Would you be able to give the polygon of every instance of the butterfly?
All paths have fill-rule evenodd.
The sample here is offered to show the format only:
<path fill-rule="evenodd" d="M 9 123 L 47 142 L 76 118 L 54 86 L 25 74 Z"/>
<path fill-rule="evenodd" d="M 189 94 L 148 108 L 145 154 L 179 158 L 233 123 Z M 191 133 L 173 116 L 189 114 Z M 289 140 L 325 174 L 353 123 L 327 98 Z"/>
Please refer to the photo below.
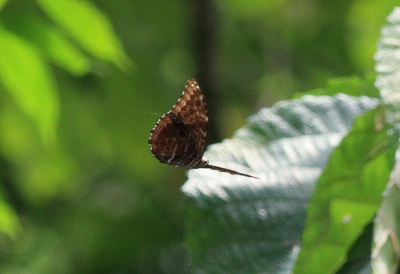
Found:
<path fill-rule="evenodd" d="M 258 179 L 257 177 L 218 166 L 210 165 L 208 161 L 202 159 L 207 143 L 208 118 L 206 104 L 198 82 L 193 78 L 189 79 L 181 96 L 177 103 L 173 106 L 171 110 L 162 116 L 151 131 L 151 135 L 148 142 L 151 146 L 151 151 L 160 162 L 179 167 L 194 169 L 206 168 L 235 175 L 239 175 Z"/>

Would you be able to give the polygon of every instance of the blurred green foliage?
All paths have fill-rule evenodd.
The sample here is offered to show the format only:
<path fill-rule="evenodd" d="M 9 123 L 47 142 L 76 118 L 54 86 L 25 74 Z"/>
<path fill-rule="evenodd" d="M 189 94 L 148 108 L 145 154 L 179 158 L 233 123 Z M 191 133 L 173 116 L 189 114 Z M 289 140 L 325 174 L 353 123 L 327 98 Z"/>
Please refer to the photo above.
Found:
<path fill-rule="evenodd" d="M 187 273 L 188 253 L 181 244 L 184 235 L 182 194 L 179 189 L 185 179 L 183 170 L 160 164 L 151 155 L 147 141 L 151 129 L 161 114 L 169 110 L 178 98 L 187 79 L 196 76 L 203 88 L 210 107 L 212 143 L 228 136 L 245 123 L 247 117 L 258 109 L 281 99 L 290 98 L 293 93 L 323 86 L 329 77 L 373 73 L 375 46 L 386 17 L 395 5 L 395 1 L 261 1 L 143 1 L 10 0 L 0 2 L 0 229 L 0 273 Z"/>

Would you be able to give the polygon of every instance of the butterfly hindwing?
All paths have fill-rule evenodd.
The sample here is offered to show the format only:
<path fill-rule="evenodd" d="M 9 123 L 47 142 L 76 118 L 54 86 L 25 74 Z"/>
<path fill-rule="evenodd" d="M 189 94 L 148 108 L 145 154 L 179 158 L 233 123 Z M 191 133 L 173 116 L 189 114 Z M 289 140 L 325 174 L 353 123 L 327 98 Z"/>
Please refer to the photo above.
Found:
<path fill-rule="evenodd" d="M 177 166 L 185 166 L 192 162 L 193 157 L 197 156 L 194 139 L 187 129 L 187 127 L 182 123 L 177 122 L 171 118 L 171 113 L 166 113 L 159 121 L 152 131 L 152 135 L 149 141 L 152 147 L 152 152 L 161 162 Z"/>

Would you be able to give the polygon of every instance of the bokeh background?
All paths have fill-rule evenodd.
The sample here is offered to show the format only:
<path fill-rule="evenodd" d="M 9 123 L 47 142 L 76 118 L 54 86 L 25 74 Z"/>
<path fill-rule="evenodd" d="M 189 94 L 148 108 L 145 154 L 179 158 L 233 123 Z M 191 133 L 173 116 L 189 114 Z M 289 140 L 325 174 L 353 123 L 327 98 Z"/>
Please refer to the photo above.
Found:
<path fill-rule="evenodd" d="M 36 0 L 1 0 L 0 5 L 0 268 L 0 273 L 189 273 L 190 254 L 185 245 L 185 200 L 180 190 L 185 180 L 185 170 L 161 164 L 152 156 L 147 140 L 155 123 L 179 98 L 187 79 L 197 77 L 203 89 L 209 107 L 210 123 L 210 144 L 231 136 L 251 114 L 280 100 L 290 99 L 294 93 L 318 88 L 334 77 L 357 76 L 362 77 L 374 73 L 374 57 L 379 32 L 397 1 L 358 0 L 340 1 L 322 0 L 256 1 L 191 1 L 187 0 L 161 1 L 128 0 L 110 1 Z"/>

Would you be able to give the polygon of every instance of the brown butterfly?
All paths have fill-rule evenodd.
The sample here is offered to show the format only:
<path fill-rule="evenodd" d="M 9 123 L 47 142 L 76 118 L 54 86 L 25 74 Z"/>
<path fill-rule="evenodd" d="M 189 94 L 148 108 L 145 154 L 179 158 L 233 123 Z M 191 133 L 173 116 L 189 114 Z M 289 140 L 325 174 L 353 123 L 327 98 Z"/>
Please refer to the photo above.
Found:
<path fill-rule="evenodd" d="M 259 179 L 253 176 L 217 166 L 209 165 L 208 161 L 202 159 L 207 143 L 207 136 L 208 120 L 206 104 L 198 82 L 193 78 L 188 80 L 187 84 L 180 98 L 170 111 L 162 116 L 151 132 L 151 136 L 148 142 L 152 147 L 151 151 L 160 162 L 172 165 L 178 167 L 191 168 L 195 169 L 200 168 L 206 168 L 228 173 L 238 175 Z"/>

